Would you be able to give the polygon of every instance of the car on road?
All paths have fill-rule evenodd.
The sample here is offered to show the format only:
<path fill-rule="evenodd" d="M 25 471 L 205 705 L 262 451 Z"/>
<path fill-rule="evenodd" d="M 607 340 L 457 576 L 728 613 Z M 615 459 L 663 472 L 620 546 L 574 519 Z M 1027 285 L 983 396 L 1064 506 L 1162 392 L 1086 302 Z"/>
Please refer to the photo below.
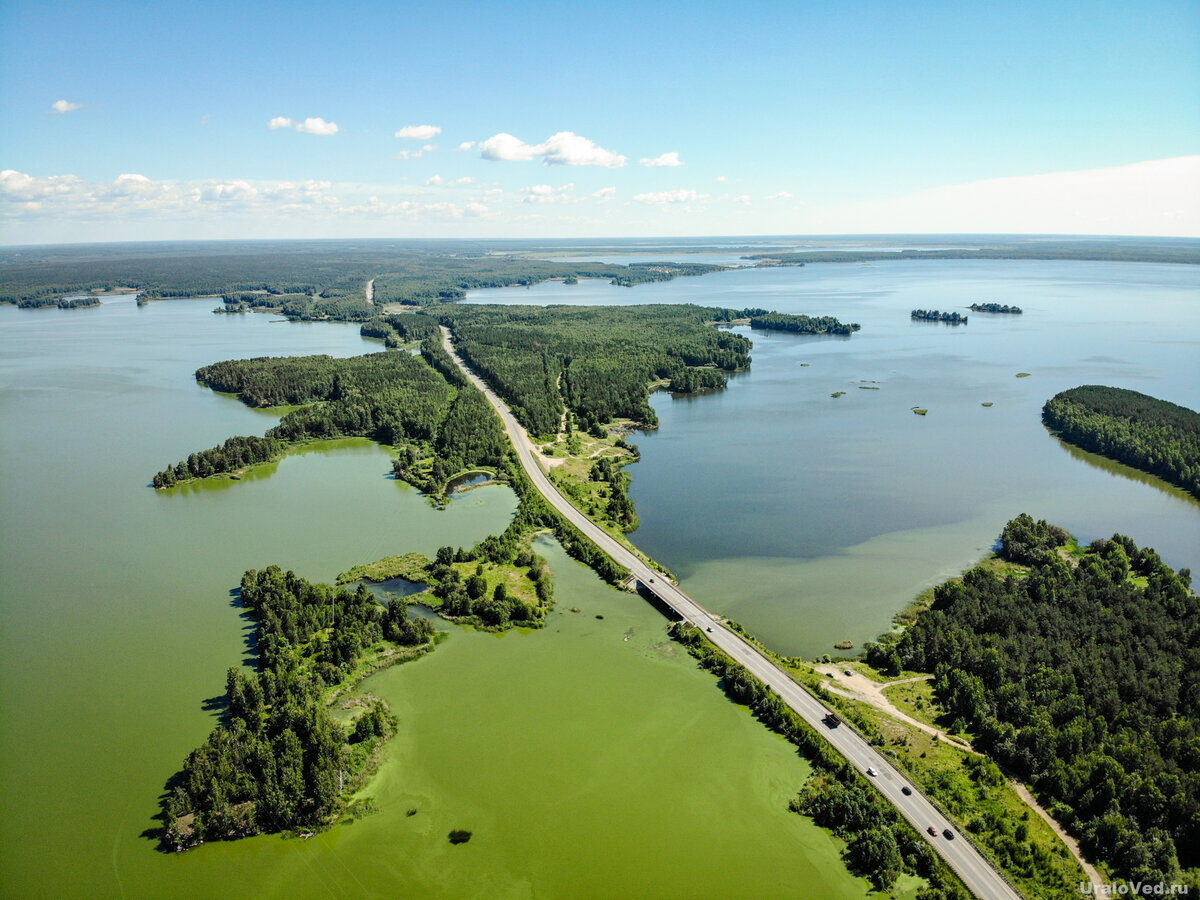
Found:
<path fill-rule="evenodd" d="M 936 837 L 938 834 L 936 827 L 931 825 L 927 828 L 927 832 L 932 836 Z"/>
<path fill-rule="evenodd" d="M 943 830 L 943 835 L 946 839 L 950 840 L 954 840 L 954 834 L 952 830 L 948 828 Z"/>
<path fill-rule="evenodd" d="M 707 627 L 707 633 L 711 633 L 713 632 L 713 628 L 711 626 Z"/>
<path fill-rule="evenodd" d="M 853 674 L 852 670 L 846 669 L 845 668 L 844 673 L 847 676 L 852 676 Z"/>
<path fill-rule="evenodd" d="M 912 788 L 906 785 L 901 788 L 902 793 L 906 796 L 912 795 Z"/>
<path fill-rule="evenodd" d="M 866 773 L 868 776 L 875 777 L 877 776 L 877 772 L 871 767 L 866 768 Z"/>

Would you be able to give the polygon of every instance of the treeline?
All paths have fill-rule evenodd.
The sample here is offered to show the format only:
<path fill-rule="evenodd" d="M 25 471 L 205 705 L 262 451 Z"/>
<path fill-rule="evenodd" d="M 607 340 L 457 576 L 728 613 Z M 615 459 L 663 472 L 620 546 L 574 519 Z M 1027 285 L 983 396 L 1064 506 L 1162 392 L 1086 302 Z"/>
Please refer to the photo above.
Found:
<path fill-rule="evenodd" d="M 937 310 L 915 309 L 911 311 L 911 318 L 915 320 L 937 321 L 952 324 L 966 324 L 968 320 L 968 316 L 955 312 L 945 312 Z"/>
<path fill-rule="evenodd" d="M 721 270 L 720 266 L 669 264 L 626 266 L 616 264 L 559 262 L 516 255 L 520 245 L 505 244 L 503 254 L 496 254 L 497 243 L 477 241 L 296 241 L 166 242 L 0 250 L 0 303 L 41 302 L 65 295 L 119 288 L 143 291 L 148 299 L 270 293 L 288 316 L 305 319 L 329 318 L 360 322 L 378 313 L 365 297 L 366 283 L 375 279 L 375 302 L 426 305 L 462 300 L 470 289 L 535 284 L 554 278 L 604 278 L 619 284 L 632 284 Z M 230 308 L 250 308 L 263 302 L 239 298 Z"/>
<path fill-rule="evenodd" d="M 813 317 L 762 311 L 754 311 L 758 314 L 750 314 L 750 327 L 754 329 L 786 331 L 791 333 L 849 335 L 861 329 L 859 323 L 843 323 L 831 316 Z"/>
<path fill-rule="evenodd" d="M 380 304 L 395 302 L 418 306 L 427 306 L 464 300 L 470 290 L 517 286 L 530 286 L 559 277 L 570 283 L 577 283 L 579 278 L 603 278 L 615 285 L 628 286 L 671 279 L 681 276 L 695 276 L 723 270 L 723 266 L 699 264 L 678 264 L 670 263 L 621 265 L 595 262 L 589 263 L 559 262 L 512 256 L 481 255 L 477 256 L 445 256 L 436 260 L 436 264 L 378 275 L 375 282 L 375 303 Z"/>
<path fill-rule="evenodd" d="M 1158 476 L 1200 498 L 1200 414 L 1187 408 L 1126 389 L 1096 385 L 1085 385 L 1058 393 L 1043 406 L 1042 421 L 1067 442 Z"/>
<path fill-rule="evenodd" d="M 971 304 L 968 308 L 976 312 L 982 312 L 1000 314 L 1022 314 L 1023 310 L 1019 307 L 1014 305 L 1006 305 L 993 302 L 982 303 L 976 302 Z"/>
<path fill-rule="evenodd" d="M 590 431 L 615 418 L 626 417 L 651 426 L 658 422 L 648 402 L 649 385 L 657 381 L 692 377 L 683 374 L 686 368 L 710 367 L 726 373 L 746 368 L 750 362 L 748 338 L 708 327 L 713 320 L 729 321 L 736 313 L 693 306 L 575 307 L 455 306 L 439 310 L 437 319 L 454 330 L 456 349 L 505 400 L 533 435 L 557 434 L 564 411 L 570 409 L 582 429 Z M 705 376 L 715 385 L 717 376 Z"/>
<path fill-rule="evenodd" d="M 167 488 L 184 481 L 237 471 L 252 465 L 272 461 L 282 456 L 286 449 L 286 443 L 270 437 L 235 436 L 229 438 L 220 446 L 190 454 L 188 458 L 165 468 L 154 476 L 152 482 L 156 489 Z"/>
<path fill-rule="evenodd" d="M 608 487 L 608 501 L 605 507 L 605 516 L 625 533 L 631 533 L 637 529 L 639 522 L 635 507 L 627 492 L 632 478 L 621 467 L 622 461 L 612 457 L 603 457 L 595 462 L 589 472 L 589 481 L 606 483 Z"/>
<path fill-rule="evenodd" d="M 815 769 L 798 797 L 793 800 L 789 808 L 813 817 L 820 824 L 833 830 L 847 842 L 846 859 L 856 870 L 870 879 L 878 890 L 888 890 L 902 871 L 916 874 L 929 880 L 931 888 L 919 895 L 930 900 L 964 900 L 968 897 L 925 841 L 866 784 L 862 775 L 824 740 L 775 693 L 704 638 L 701 630 L 685 622 L 671 625 L 671 633 L 699 662 L 701 667 L 713 672 L 732 701 L 747 706 L 761 722 L 797 746 Z"/>
<path fill-rule="evenodd" d="M 38 296 L 21 299 L 15 304 L 21 309 L 55 307 L 61 309 L 70 309 L 87 308 L 99 306 L 101 302 L 98 297 L 92 296 L 80 298 L 69 299 L 52 294 L 45 294 Z"/>
<path fill-rule="evenodd" d="M 228 840 L 259 833 L 321 827 L 337 811 L 368 768 L 376 746 L 391 736 L 397 723 L 381 700 L 373 700 L 362 709 L 352 729 L 343 728 L 329 715 L 326 689 L 350 677 L 367 651 L 384 652 L 388 643 L 416 649 L 431 642 L 434 630 L 428 621 L 408 618 L 406 604 L 397 600 L 383 608 L 363 585 L 354 592 L 311 583 L 273 565 L 260 572 L 249 570 L 241 580 L 241 603 L 257 621 L 258 672 L 248 674 L 236 666 L 228 671 L 226 685 L 227 715 L 203 745 L 189 755 L 162 802 L 162 846 L 179 851 L 209 840 Z"/>
<path fill-rule="evenodd" d="M 1172 572 L 1154 552 L 1121 535 L 1095 542 L 1074 557 L 1065 553 L 1070 537 L 1061 529 L 1023 515 L 1004 526 L 1000 557 L 1030 567 L 1028 573 L 1003 575 L 984 565 L 936 588 L 933 606 L 898 638 L 891 634 L 869 648 L 868 660 L 890 673 L 905 669 L 935 673 L 935 693 L 954 721 L 951 731 L 970 731 L 976 745 L 1033 787 L 1054 815 L 1078 837 L 1086 853 L 1111 865 L 1118 876 L 1133 881 L 1175 883 L 1186 877 L 1180 869 L 1200 865 L 1200 602 L 1190 589 L 1190 571 Z"/>
<path fill-rule="evenodd" d="M 262 438 L 231 438 L 223 447 L 199 453 L 155 476 L 155 487 L 168 487 L 186 478 L 208 477 L 280 456 L 291 443 L 342 437 L 367 437 L 397 449 L 394 473 L 439 498 L 454 475 L 474 467 L 502 468 L 508 443 L 498 418 L 481 393 L 461 376 L 436 339 L 426 340 L 423 359 L 404 352 L 385 352 L 347 358 L 319 356 L 231 360 L 204 367 L 195 373 L 198 381 L 216 390 L 236 394 L 250 406 L 298 405 Z"/>

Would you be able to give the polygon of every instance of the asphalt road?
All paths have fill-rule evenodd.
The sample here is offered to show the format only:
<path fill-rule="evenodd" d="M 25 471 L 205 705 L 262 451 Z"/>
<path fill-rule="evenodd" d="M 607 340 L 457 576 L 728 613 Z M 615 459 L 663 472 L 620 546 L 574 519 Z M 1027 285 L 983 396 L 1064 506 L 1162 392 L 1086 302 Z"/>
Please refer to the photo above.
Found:
<path fill-rule="evenodd" d="M 1002 878 L 965 836 L 957 832 L 924 795 L 876 749 L 848 726 L 828 727 L 823 720 L 828 711 L 823 704 L 753 646 L 721 624 L 719 620 L 576 509 L 549 480 L 526 433 L 506 405 L 462 360 L 451 345 L 449 331 L 443 327 L 443 342 L 450 356 L 496 409 L 523 466 L 535 486 L 558 511 L 688 622 L 704 630 L 709 640 L 772 689 L 842 755 L 864 773 L 871 767 L 878 775 L 867 778 L 943 858 L 980 900 L 1017 900 L 1022 896 Z M 955 834 L 954 840 L 945 838 L 942 831 L 949 827 Z M 910 796 L 901 791 L 905 785 L 913 789 Z M 937 832 L 936 838 L 926 831 L 931 825 Z"/>

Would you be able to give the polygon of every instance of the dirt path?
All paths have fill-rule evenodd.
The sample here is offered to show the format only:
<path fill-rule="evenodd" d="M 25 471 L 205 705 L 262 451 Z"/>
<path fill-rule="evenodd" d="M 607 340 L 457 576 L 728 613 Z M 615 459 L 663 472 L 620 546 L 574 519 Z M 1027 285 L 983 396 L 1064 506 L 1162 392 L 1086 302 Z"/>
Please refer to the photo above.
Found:
<path fill-rule="evenodd" d="M 373 304 L 374 302 L 374 287 L 375 279 L 371 279 L 366 285 L 365 292 L 366 302 Z"/>
<path fill-rule="evenodd" d="M 819 672 L 832 677 L 824 686 L 833 693 L 867 703 L 895 718 L 966 752 L 979 755 L 970 745 L 952 738 L 930 725 L 915 719 L 894 706 L 884 692 L 890 687 L 916 681 L 931 680 L 933 676 L 916 676 L 880 684 L 858 672 L 833 664 L 821 664 L 813 667 Z M 1050 826 L 1067 847 L 1094 886 L 1106 884 L 1096 869 L 1084 859 L 1078 844 L 1038 802 L 1025 785 L 1011 778 L 1010 783 L 1022 801 Z"/>
<path fill-rule="evenodd" d="M 820 673 L 833 676 L 832 680 L 824 684 L 827 689 L 842 696 L 866 702 L 893 717 L 921 731 L 967 752 L 976 753 L 969 745 L 952 738 L 933 726 L 913 718 L 892 704 L 883 692 L 887 688 L 898 684 L 931 679 L 933 676 L 921 676 L 880 684 L 857 672 L 846 676 L 845 670 L 834 664 L 823 664 L 813 667 Z"/>

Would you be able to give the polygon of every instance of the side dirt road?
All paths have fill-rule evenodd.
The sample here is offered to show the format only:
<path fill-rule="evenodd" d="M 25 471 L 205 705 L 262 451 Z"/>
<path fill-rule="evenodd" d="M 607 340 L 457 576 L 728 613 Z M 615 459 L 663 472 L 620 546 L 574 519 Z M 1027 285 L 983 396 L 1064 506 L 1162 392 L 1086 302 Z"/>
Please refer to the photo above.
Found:
<path fill-rule="evenodd" d="M 819 664 L 814 666 L 815 670 L 828 677 L 825 687 L 832 693 L 868 704 L 890 716 L 965 752 L 980 755 L 971 745 L 951 737 L 944 732 L 903 712 L 890 701 L 885 692 L 889 688 L 902 684 L 933 679 L 928 675 L 911 677 L 884 683 L 877 682 L 857 671 L 834 664 Z M 1014 779 L 1009 779 L 1014 791 L 1029 808 L 1047 823 L 1063 842 L 1084 871 L 1093 886 L 1099 887 L 1107 883 L 1095 867 L 1084 859 L 1077 841 L 1041 806 L 1025 785 Z"/>

